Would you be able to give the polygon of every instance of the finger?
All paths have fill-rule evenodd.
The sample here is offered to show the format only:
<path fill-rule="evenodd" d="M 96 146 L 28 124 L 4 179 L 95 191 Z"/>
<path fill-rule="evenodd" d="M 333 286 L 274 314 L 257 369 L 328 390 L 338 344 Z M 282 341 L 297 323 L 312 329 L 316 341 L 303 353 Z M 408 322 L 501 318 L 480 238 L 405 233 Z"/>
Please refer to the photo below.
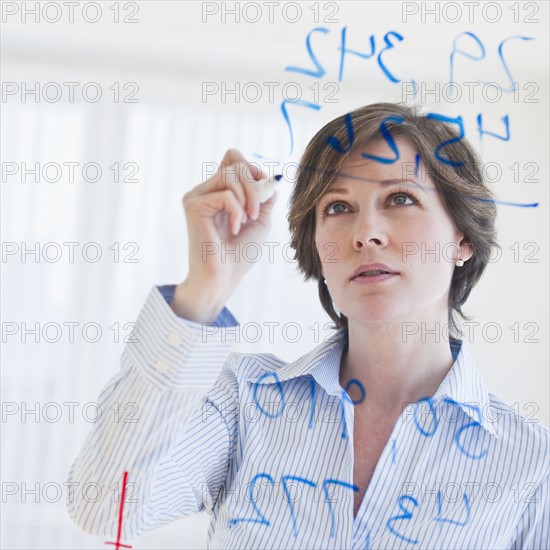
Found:
<path fill-rule="evenodd" d="M 205 206 L 212 211 L 212 218 L 218 213 L 224 211 L 229 215 L 229 229 L 234 235 L 238 234 L 245 215 L 245 211 L 237 199 L 234 193 L 230 189 L 226 189 L 201 196 L 188 197 L 184 203 L 187 218 L 190 219 L 193 212 L 198 211 L 204 212 Z"/>
<path fill-rule="evenodd" d="M 246 205 L 245 209 L 247 213 L 253 220 L 257 220 L 260 212 L 260 191 L 256 180 L 249 165 L 247 164 L 237 163 L 237 173 L 240 174 L 240 182 L 246 195 Z"/>
<path fill-rule="evenodd" d="M 228 166 L 238 163 L 236 162 L 241 162 L 245 163 L 247 162 L 245 158 L 239 150 L 235 149 L 228 149 L 224 155 L 220 164 L 221 167 L 223 165 Z"/>
<path fill-rule="evenodd" d="M 229 228 L 234 235 L 238 234 L 241 226 L 244 222 L 244 218 L 246 214 L 243 208 L 232 191 L 227 189 L 219 192 L 212 193 L 210 198 L 212 198 L 214 206 L 220 210 L 226 211 L 229 215 Z"/>
<path fill-rule="evenodd" d="M 269 176 L 264 172 L 263 172 L 261 168 L 258 164 L 252 162 L 248 162 L 250 163 L 247 163 L 249 168 L 252 173 L 252 174 L 256 181 L 267 178 Z"/>
<path fill-rule="evenodd" d="M 267 174 L 263 171 L 258 163 L 250 162 L 245 158 L 239 150 L 235 149 L 230 149 L 226 151 L 226 152 L 221 162 L 219 172 L 235 164 L 239 163 L 247 165 L 252 173 L 252 175 L 256 181 L 261 180 L 259 179 L 267 178 Z"/>
<path fill-rule="evenodd" d="M 241 205 L 244 209 L 246 202 L 246 195 L 240 182 L 239 183 L 238 172 L 239 168 L 236 166 L 231 166 L 228 169 L 218 173 L 208 180 L 198 185 L 189 192 L 188 195 L 195 196 L 205 195 L 214 192 L 229 189 L 234 192 Z"/>
<path fill-rule="evenodd" d="M 272 211 L 277 199 L 277 191 L 274 191 L 272 196 L 268 200 L 261 204 L 260 210 L 259 221 L 265 221 L 269 220 Z"/>

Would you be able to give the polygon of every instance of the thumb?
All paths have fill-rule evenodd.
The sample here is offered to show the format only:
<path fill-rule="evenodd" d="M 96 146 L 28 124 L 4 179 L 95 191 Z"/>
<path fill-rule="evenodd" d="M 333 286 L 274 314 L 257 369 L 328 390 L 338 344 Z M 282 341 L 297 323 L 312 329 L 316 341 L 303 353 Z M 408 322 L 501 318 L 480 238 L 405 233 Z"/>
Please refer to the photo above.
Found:
<path fill-rule="evenodd" d="M 270 217 L 276 202 L 277 202 L 277 191 L 274 191 L 272 196 L 260 205 L 260 214 L 259 219 L 263 220 L 269 220 Z"/>
<path fill-rule="evenodd" d="M 264 212 L 269 215 L 273 209 L 274 206 L 276 202 L 278 196 L 277 191 L 274 191 L 271 197 L 266 201 L 260 205 L 261 213 L 262 214 L 264 214 Z"/>

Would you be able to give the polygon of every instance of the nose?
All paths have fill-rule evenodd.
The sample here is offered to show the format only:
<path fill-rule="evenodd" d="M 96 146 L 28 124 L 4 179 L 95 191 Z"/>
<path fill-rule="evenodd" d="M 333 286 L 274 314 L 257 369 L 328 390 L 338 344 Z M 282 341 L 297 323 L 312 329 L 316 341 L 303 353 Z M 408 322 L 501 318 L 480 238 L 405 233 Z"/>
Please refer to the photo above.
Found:
<path fill-rule="evenodd" d="M 365 213 L 358 217 L 354 228 L 353 245 L 356 250 L 362 250 L 365 246 L 372 247 L 381 247 L 387 245 L 387 234 L 380 219 L 376 213 L 371 212 Z"/>

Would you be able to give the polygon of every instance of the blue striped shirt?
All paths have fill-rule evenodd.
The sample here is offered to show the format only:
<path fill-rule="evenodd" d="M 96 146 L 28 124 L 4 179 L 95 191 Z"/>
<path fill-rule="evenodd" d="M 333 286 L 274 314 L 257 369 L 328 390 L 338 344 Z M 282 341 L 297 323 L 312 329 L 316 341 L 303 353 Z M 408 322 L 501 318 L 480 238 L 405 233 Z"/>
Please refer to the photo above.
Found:
<path fill-rule="evenodd" d="M 120 370 L 107 384 L 98 399 L 104 413 L 88 436 L 70 471 L 69 482 L 81 487 L 88 483 L 100 484 L 101 499 L 87 497 L 76 489 L 67 506 L 74 522 L 89 533 L 113 536 L 117 533 L 119 499 L 113 490 L 128 471 L 128 486 L 123 518 L 123 536 L 125 540 L 192 513 L 205 510 L 212 516 L 207 536 L 208 548 L 501 549 L 549 549 L 549 429 L 516 413 L 489 392 L 466 346 L 459 340 L 452 345 L 454 364 L 432 397 L 405 406 L 379 459 L 356 517 L 353 513 L 354 417 L 353 403 L 339 383 L 340 360 L 348 340 L 343 329 L 296 361 L 286 363 L 272 354 L 230 353 L 239 325 L 226 308 L 212 324 L 196 323 L 177 317 L 169 306 L 174 286 L 153 287 L 139 315 L 137 341 L 123 348 Z M 115 419 L 108 409 L 135 412 Z"/>

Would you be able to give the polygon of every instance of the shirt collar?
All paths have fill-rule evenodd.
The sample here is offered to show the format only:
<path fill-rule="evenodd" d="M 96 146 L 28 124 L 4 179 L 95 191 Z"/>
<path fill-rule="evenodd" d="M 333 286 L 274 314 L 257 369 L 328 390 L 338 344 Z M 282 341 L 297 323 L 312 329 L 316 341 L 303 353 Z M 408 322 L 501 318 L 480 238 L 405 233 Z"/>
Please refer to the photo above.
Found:
<path fill-rule="evenodd" d="M 246 379 L 249 382 L 261 383 L 259 384 L 282 382 L 300 376 L 304 376 L 316 374 L 321 375 L 321 380 L 317 380 L 323 388 L 328 391 L 335 380 L 333 375 L 339 373 L 340 362 L 347 338 L 345 327 L 335 332 L 335 334 L 309 352 L 293 362 L 287 364 L 277 369 L 277 376 L 264 377 L 266 375 L 254 376 Z M 335 381 L 339 381 L 339 376 L 337 376 Z"/>
<path fill-rule="evenodd" d="M 431 399 L 433 401 L 443 401 L 457 405 L 476 423 L 480 425 L 493 436 L 497 437 L 494 425 L 489 421 L 487 411 L 491 402 L 485 382 L 474 362 L 469 350 L 462 341 L 454 341 L 451 345 L 453 356 L 457 355 L 451 368 L 441 383 L 438 389 Z M 341 397 L 343 390 L 339 382 L 339 371 L 342 353 L 347 346 L 347 328 L 340 328 L 331 337 L 300 358 L 277 369 L 277 376 L 254 376 L 247 378 L 248 382 L 263 384 L 272 384 L 303 376 L 311 375 L 328 394 Z"/>
<path fill-rule="evenodd" d="M 487 387 L 484 380 L 471 355 L 469 348 L 460 341 L 460 350 L 454 363 L 432 398 L 434 401 L 441 400 L 457 404 L 475 423 L 479 424 L 494 437 L 498 436 L 495 426 L 489 419 L 495 416 L 493 412 L 488 412 L 491 405 L 491 401 Z"/>

